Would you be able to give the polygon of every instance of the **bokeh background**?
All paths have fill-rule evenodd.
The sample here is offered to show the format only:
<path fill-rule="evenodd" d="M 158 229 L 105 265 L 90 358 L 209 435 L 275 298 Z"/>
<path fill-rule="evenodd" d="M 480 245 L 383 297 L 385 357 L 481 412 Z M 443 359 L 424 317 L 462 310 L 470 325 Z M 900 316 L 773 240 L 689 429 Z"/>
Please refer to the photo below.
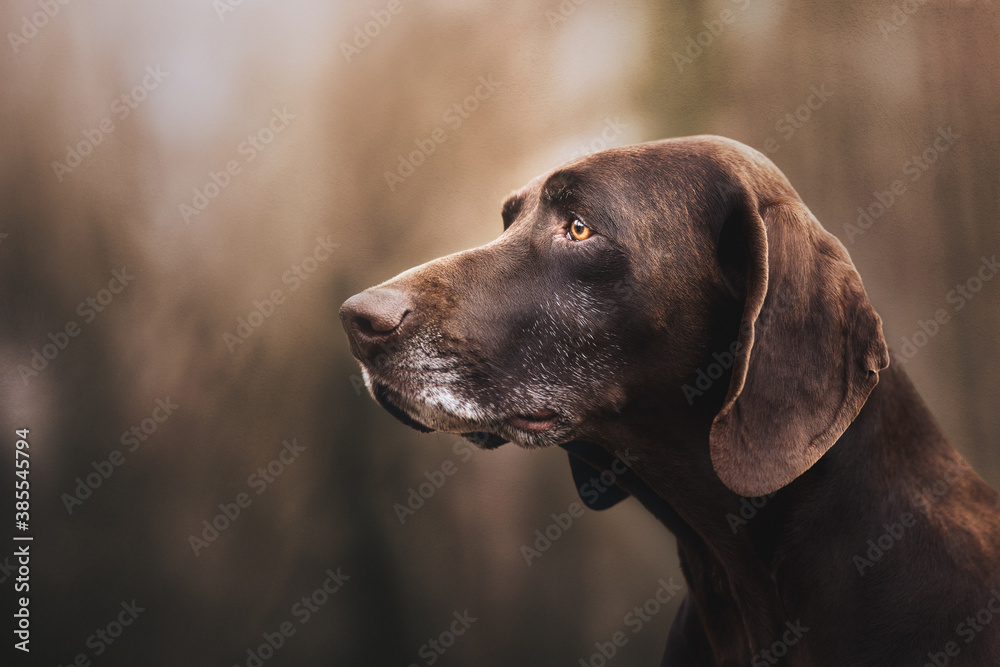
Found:
<path fill-rule="evenodd" d="M 625 617 L 678 573 L 673 538 L 633 501 L 579 518 L 530 567 L 520 551 L 577 499 L 563 452 L 468 452 L 451 435 L 419 435 L 401 426 L 363 394 L 336 313 L 344 298 L 419 262 L 489 241 L 501 231 L 499 204 L 507 193 L 569 157 L 610 146 L 702 132 L 726 135 L 762 150 L 786 173 L 815 214 L 850 249 L 894 349 L 913 351 L 906 366 L 949 437 L 989 482 L 1000 487 L 1000 276 L 981 282 L 960 307 L 952 293 L 1000 251 L 1000 6 L 992 1 L 821 2 L 689 1 L 221 0 L 42 2 L 7 0 L 0 13 L 0 364 L 1 497 L 12 504 L 14 430 L 31 429 L 32 656 L 8 664 L 69 665 L 81 654 L 95 665 L 253 665 L 257 648 L 286 621 L 296 629 L 263 665 L 579 665 L 621 629 L 630 639 L 613 664 L 656 665 L 680 595 L 635 629 Z M 190 542 L 242 492 L 253 501 L 213 541 L 196 550 Z M 403 524 L 394 508 L 449 462 L 454 471 Z M 303 622 L 294 607 L 338 570 L 350 578 Z M 132 601 L 145 610 L 110 644 L 96 636 Z M 14 595 L 10 539 L 0 549 L 5 628 Z M 121 463 L 89 493 L 75 490 L 118 450 Z M 465 612 L 476 619 L 461 637 L 440 637 Z M 430 141 L 435 149 L 411 170 L 399 163 Z M 178 405 L 162 424 L 151 420 L 157 399 Z M 288 464 L 273 464 L 293 437 L 302 449 Z M 107 292 L 114 270 L 135 277 L 118 293 Z M 147 430 L 133 451 L 121 436 L 134 427 Z M 270 464 L 281 472 L 264 485 L 251 475 Z M 426 642 L 435 637 L 449 646 L 442 655 Z M 943 310 L 948 320 L 935 328 L 926 323 Z M 264 304 L 280 288 L 284 302 Z"/>

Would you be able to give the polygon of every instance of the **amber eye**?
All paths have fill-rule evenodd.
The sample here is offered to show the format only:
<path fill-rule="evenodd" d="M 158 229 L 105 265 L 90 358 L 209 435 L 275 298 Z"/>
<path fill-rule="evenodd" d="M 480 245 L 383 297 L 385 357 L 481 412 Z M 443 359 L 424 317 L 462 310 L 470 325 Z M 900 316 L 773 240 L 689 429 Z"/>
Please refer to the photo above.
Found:
<path fill-rule="evenodd" d="M 579 219 L 574 219 L 570 225 L 567 234 L 568 238 L 578 241 L 583 241 L 590 237 L 593 233 L 592 229 L 587 226 L 584 222 Z"/>

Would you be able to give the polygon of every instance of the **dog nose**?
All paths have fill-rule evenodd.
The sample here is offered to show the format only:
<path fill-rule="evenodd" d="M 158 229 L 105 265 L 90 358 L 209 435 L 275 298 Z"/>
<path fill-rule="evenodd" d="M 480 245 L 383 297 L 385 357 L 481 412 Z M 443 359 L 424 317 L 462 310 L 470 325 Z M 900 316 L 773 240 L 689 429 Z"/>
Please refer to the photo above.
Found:
<path fill-rule="evenodd" d="M 387 346 L 399 338 L 407 324 L 412 321 L 412 303 L 406 295 L 394 289 L 383 288 L 364 291 L 349 298 L 341 307 L 339 313 L 350 342 L 352 352 L 357 359 L 364 361 L 373 359 L 380 351 L 388 352 Z"/>

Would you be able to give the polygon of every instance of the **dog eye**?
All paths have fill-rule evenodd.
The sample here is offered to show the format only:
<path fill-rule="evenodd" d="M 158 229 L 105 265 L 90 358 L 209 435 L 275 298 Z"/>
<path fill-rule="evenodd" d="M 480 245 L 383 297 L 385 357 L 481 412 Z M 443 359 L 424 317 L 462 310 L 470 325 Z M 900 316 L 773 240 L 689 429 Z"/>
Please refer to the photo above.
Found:
<path fill-rule="evenodd" d="M 566 238 L 577 241 L 583 241 L 590 237 L 593 233 L 592 229 L 588 227 L 585 223 L 578 218 L 576 218 L 570 223 Z"/>

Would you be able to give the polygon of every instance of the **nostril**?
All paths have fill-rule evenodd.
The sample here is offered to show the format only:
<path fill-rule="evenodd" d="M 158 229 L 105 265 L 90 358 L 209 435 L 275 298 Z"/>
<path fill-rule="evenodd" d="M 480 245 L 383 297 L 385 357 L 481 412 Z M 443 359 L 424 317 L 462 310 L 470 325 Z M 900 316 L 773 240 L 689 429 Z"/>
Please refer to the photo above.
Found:
<path fill-rule="evenodd" d="M 406 311 L 399 318 L 371 318 L 359 316 L 354 320 L 358 330 L 363 334 L 373 337 L 378 337 L 393 332 L 401 325 L 403 320 L 410 311 Z"/>
<path fill-rule="evenodd" d="M 361 351 L 371 351 L 371 346 L 381 344 L 390 337 L 399 335 L 404 322 L 411 313 L 411 302 L 407 295 L 394 289 L 383 288 L 364 291 L 348 299 L 341 308 L 340 315 L 349 336 L 359 347 Z"/>
<path fill-rule="evenodd" d="M 358 317 L 355 321 L 355 325 L 358 330 L 363 334 L 368 335 L 372 335 L 376 332 L 370 320 L 362 317 Z"/>
<path fill-rule="evenodd" d="M 377 335 L 390 333 L 399 327 L 410 310 L 406 310 L 401 313 L 396 312 L 380 313 L 370 317 L 358 317 L 359 328 L 370 335 Z"/>

